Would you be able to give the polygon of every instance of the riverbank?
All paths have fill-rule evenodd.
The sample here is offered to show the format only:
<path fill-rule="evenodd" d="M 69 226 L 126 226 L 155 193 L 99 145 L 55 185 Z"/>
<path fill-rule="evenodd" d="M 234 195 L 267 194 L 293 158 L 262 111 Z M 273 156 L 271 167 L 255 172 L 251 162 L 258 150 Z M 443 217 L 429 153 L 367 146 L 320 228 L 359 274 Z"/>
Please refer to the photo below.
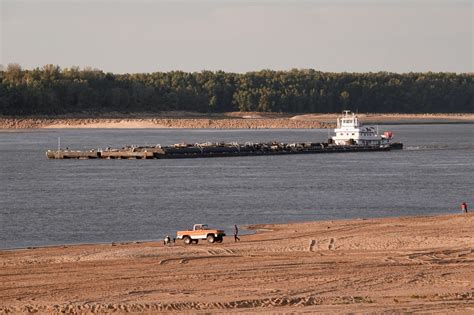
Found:
<path fill-rule="evenodd" d="M 294 115 L 274 113 L 259 113 L 255 112 L 245 113 L 237 112 L 218 114 L 206 114 L 183 112 L 165 112 L 157 115 L 131 114 L 127 115 L 119 114 L 112 114 L 95 117 L 80 115 L 71 116 L 43 117 L 0 117 L 0 129 L 23 129 L 46 128 L 147 128 L 187 128 L 194 129 L 198 128 L 215 129 L 273 129 L 280 128 L 299 129 L 334 128 L 337 114 L 316 114 Z M 474 123 L 474 114 L 359 114 L 360 119 L 366 124 L 422 124 L 445 123 Z"/>
<path fill-rule="evenodd" d="M 18 250 L 0 251 L 0 312 L 137 312 L 244 312 L 354 312 L 431 312 L 474 311 L 474 213 L 459 215 L 330 221 L 250 226 L 257 234 L 241 236 L 242 241 L 235 244 L 230 236 L 221 244 L 202 243 L 188 246 L 178 243 L 166 246 L 159 242 L 63 246 Z"/>

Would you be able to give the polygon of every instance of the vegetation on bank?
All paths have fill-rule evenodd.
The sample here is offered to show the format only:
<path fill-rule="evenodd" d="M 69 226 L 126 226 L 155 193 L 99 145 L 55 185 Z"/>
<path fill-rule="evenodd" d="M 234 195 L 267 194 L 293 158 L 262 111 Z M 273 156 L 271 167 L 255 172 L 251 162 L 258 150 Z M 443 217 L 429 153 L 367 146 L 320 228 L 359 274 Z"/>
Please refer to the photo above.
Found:
<path fill-rule="evenodd" d="M 0 115 L 55 115 L 87 112 L 92 113 L 123 112 L 148 113 L 179 110 L 215 113 L 237 111 L 283 112 L 304 113 L 311 112 L 332 113 L 347 109 L 376 113 L 439 113 L 474 112 L 474 74 L 438 73 L 409 73 L 401 74 L 384 72 L 372 73 L 329 73 L 312 70 L 273 71 L 265 70 L 243 74 L 205 71 L 190 73 L 179 71 L 131 74 L 115 74 L 87 68 L 81 70 L 76 67 L 61 69 L 57 66 L 49 65 L 31 70 L 23 70 L 18 64 L 10 64 L 4 71 L 0 71 Z"/>

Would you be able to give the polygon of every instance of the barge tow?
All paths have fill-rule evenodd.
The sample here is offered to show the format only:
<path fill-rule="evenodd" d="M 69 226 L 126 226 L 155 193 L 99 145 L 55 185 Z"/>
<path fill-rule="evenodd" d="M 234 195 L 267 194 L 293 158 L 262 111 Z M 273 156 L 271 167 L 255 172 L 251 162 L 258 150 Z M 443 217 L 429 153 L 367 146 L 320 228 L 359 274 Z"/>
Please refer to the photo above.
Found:
<path fill-rule="evenodd" d="M 282 155 L 295 154 L 335 153 L 352 152 L 370 152 L 387 151 L 404 148 L 402 143 L 392 143 L 393 133 L 389 131 L 380 136 L 375 128 L 362 125 L 355 114 L 344 110 L 342 117 L 338 118 L 334 136 L 324 142 L 281 143 L 277 142 L 263 143 L 253 143 L 249 142 L 241 144 L 235 142 L 227 143 L 211 143 L 211 142 L 191 144 L 180 143 L 169 146 L 127 146 L 120 149 L 88 150 L 84 151 L 68 150 L 48 150 L 45 155 L 50 159 L 164 159 L 221 157 L 242 156 Z"/>

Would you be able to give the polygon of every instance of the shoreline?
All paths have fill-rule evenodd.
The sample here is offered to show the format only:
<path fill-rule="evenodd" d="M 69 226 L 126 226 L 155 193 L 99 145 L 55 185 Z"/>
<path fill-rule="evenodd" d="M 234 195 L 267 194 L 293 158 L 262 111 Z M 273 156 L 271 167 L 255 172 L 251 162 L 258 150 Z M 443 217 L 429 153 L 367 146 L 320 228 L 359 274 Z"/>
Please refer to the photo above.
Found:
<path fill-rule="evenodd" d="M 318 220 L 312 221 L 295 221 L 271 223 L 258 223 L 239 226 L 239 236 L 252 235 L 274 231 L 270 228 L 263 228 L 261 227 L 276 226 L 281 226 L 293 224 L 323 223 L 326 222 L 338 222 L 342 223 L 346 221 L 350 222 L 355 221 L 380 220 L 397 219 L 404 220 L 412 218 L 427 218 L 448 216 L 457 215 L 450 212 L 437 213 L 428 215 L 385 216 L 383 217 L 355 218 Z M 95 246 L 110 245 L 114 246 L 119 245 L 131 245 L 135 244 L 158 243 L 163 242 L 164 239 L 157 238 L 157 239 L 107 241 L 70 243 L 64 243 L 40 245 L 34 245 L 22 247 L 4 248 L 0 248 L 0 254 L 4 251 L 15 251 L 58 248 L 67 248 L 77 246 Z M 231 237 L 230 231 L 227 237 Z"/>
<path fill-rule="evenodd" d="M 113 241 L 109 242 L 99 241 L 98 242 L 68 243 L 64 243 L 44 245 L 35 245 L 23 247 L 0 248 L 0 254 L 3 252 L 29 250 L 59 248 L 67 248 L 77 246 L 89 246 L 112 245 L 110 246 L 124 245 L 141 244 L 154 243 L 152 244 L 163 242 L 164 239 L 158 239 L 134 240 Z M 239 226 L 240 231 L 239 235 L 243 236 L 246 235 L 251 235 L 255 234 L 259 232 L 258 230 L 249 229 L 245 228 L 248 226 Z M 248 231 L 255 231 L 253 232 L 245 233 Z M 294 223 L 299 223 L 298 221 Z"/>
<path fill-rule="evenodd" d="M 35 311 L 50 313 L 59 312 L 99 313 L 104 312 L 243 312 L 247 313 L 270 312 L 369 312 L 414 312 L 422 310 L 426 312 L 474 311 L 474 216 L 473 212 L 465 214 L 334 220 L 277 224 L 257 224 L 246 226 L 257 233 L 241 236 L 242 242 L 233 243 L 232 236 L 227 236 L 222 244 L 209 244 L 203 241 L 196 245 L 184 245 L 180 243 L 164 246 L 161 241 L 71 245 L 40 247 L 33 249 L 0 250 L 1 280 L 0 312 L 25 313 Z"/>
<path fill-rule="evenodd" d="M 149 114 L 131 114 L 127 115 L 113 114 L 95 117 L 75 115 L 69 116 L 14 117 L 0 116 L 0 129 L 51 129 L 74 128 L 106 128 L 129 129 L 152 128 L 208 129 L 321 129 L 334 128 L 338 114 L 308 114 L 298 115 L 271 113 L 236 113 L 208 114 L 171 112 L 153 115 Z M 366 124 L 451 124 L 474 123 L 474 114 L 467 113 L 459 114 L 398 114 L 359 114 L 359 118 Z"/>

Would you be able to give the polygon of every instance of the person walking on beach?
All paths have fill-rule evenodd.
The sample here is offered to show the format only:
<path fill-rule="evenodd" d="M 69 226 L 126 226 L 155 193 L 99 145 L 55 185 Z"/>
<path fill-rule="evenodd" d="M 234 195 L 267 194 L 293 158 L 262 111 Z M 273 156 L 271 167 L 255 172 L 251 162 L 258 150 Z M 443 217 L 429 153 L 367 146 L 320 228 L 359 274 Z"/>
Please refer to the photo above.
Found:
<path fill-rule="evenodd" d="M 234 225 L 234 242 L 240 241 L 240 238 L 238 236 L 238 229 L 237 225 Z"/>
<path fill-rule="evenodd" d="M 467 203 L 465 202 L 464 201 L 461 205 L 461 209 L 463 213 L 467 213 L 468 211 L 467 207 Z"/>

